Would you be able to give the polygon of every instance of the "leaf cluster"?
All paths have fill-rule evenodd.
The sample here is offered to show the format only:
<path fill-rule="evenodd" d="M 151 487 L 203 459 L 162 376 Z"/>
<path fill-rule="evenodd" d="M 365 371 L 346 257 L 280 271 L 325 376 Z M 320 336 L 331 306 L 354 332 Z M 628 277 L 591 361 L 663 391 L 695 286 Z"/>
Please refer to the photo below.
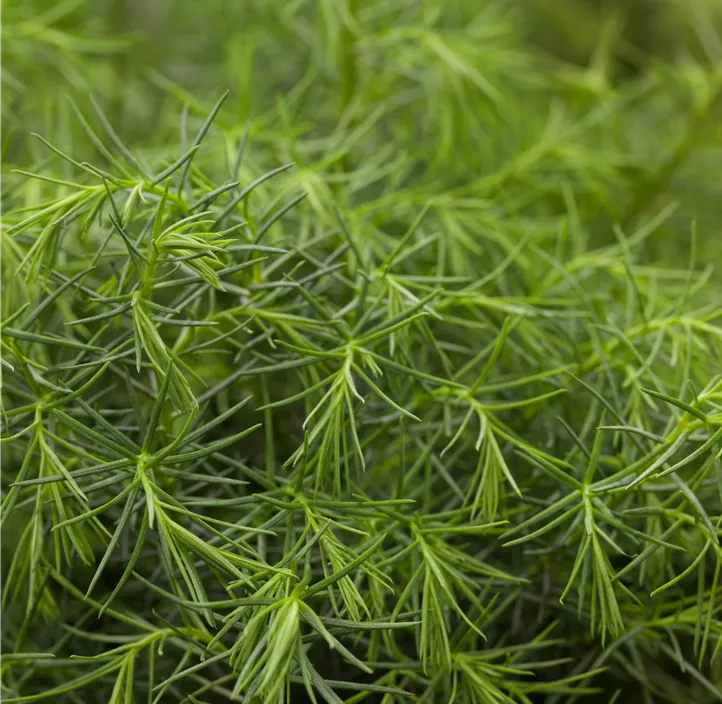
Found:
<path fill-rule="evenodd" d="M 633 12 L 606 15 L 586 53 L 571 43 L 553 55 L 530 26 L 551 22 L 561 37 L 597 21 L 583 3 L 559 1 L 556 21 L 540 3 L 405 1 L 207 2 L 204 21 L 217 26 L 227 63 L 215 72 L 199 63 L 185 81 L 173 79 L 192 49 L 158 40 L 156 71 L 140 76 L 154 50 L 133 27 L 133 17 L 160 23 L 162 12 L 131 1 L 112 4 L 124 27 L 73 0 L 45 10 L 36 1 L 8 10 L 11 98 L 4 98 L 2 254 L 2 698 L 8 702 L 345 702 L 504 704 L 715 702 L 722 700 L 722 393 L 719 290 L 711 161 L 719 135 L 722 70 L 717 9 L 699 0 L 662 12 L 658 21 L 684 56 L 651 55 L 634 43 Z M 46 111 L 21 90 L 22 76 L 48 82 Z M 178 30 L 198 19 L 190 3 L 166 19 Z M 93 77 L 114 76 L 103 95 L 84 94 Z M 197 46 L 221 65 L 217 38 Z M 217 82 L 242 88 L 208 95 Z M 41 66 L 55 56 L 52 76 Z"/>

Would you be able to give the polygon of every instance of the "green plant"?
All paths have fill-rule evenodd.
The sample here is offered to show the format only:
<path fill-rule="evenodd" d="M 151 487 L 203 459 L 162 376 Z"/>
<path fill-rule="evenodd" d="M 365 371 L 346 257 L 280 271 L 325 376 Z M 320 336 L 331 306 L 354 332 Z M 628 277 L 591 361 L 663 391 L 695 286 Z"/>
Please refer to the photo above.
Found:
<path fill-rule="evenodd" d="M 47 126 L 34 136 L 27 126 L 45 123 L 36 97 L 14 92 L 3 135 L 2 306 L 2 695 L 5 702 L 432 702 L 481 704 L 714 702 L 722 699 L 722 393 L 715 201 L 716 172 L 709 168 L 717 146 L 722 78 L 715 6 L 699 1 L 667 7 L 659 21 L 667 55 L 650 56 L 632 43 L 623 5 L 602 19 L 582 2 L 559 2 L 557 16 L 542 4 L 462 1 L 240 3 L 208 2 L 203 15 L 214 40 L 142 42 L 143 28 L 167 21 L 181 35 L 198 17 L 129 1 L 113 4 L 137 45 L 118 38 L 94 6 L 72 26 L 78 2 L 30 21 L 8 59 L 19 76 L 36 75 L 35 44 L 51 37 L 76 76 L 115 75 L 107 95 L 63 97 L 47 74 Z M 553 24 L 560 36 L 595 25 L 592 45 L 568 44 L 556 57 L 539 49 L 536 22 Z M 88 63 L 83 46 L 63 39 L 96 32 L 123 54 Z M 200 48 L 222 68 L 198 67 L 175 79 Z M 41 11 L 40 1 L 12 11 Z M 140 80 L 146 62 L 159 68 Z"/>

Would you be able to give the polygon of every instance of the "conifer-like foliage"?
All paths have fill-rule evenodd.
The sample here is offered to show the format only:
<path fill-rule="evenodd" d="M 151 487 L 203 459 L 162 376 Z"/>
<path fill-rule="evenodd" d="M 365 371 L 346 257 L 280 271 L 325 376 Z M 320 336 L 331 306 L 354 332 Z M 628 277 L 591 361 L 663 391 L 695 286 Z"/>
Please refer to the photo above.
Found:
<path fill-rule="evenodd" d="M 155 703 L 606 704 L 709 704 L 722 700 L 722 331 L 719 281 L 722 12 L 713 0 L 608 3 L 481 0 L 17 1 L 3 4 L 2 363 L 2 702 Z"/>

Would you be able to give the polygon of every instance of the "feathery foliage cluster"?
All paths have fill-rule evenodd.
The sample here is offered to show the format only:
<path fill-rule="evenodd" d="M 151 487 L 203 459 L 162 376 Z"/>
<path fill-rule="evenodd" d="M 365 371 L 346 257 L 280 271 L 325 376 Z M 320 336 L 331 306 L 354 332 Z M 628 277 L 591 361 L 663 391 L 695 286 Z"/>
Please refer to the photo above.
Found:
<path fill-rule="evenodd" d="M 722 57 L 719 4 L 702 0 L 603 3 L 484 0 L 109 1 L 22 1 L 3 6 L 2 367 L 2 697 L 4 702 L 241 702 L 535 704 L 722 701 L 722 399 L 718 208 Z"/>

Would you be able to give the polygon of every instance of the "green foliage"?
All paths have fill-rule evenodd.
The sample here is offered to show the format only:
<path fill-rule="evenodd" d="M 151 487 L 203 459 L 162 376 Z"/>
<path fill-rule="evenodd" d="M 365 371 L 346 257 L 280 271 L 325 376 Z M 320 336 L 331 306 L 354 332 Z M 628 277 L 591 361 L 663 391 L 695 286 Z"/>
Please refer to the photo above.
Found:
<path fill-rule="evenodd" d="M 242 702 L 535 704 L 722 701 L 722 389 L 718 218 L 722 15 L 714 1 L 626 2 L 463 0 L 346 0 L 60 3 L 34 0 L 3 5 L 2 364 L 2 697 L 4 702 Z"/>

